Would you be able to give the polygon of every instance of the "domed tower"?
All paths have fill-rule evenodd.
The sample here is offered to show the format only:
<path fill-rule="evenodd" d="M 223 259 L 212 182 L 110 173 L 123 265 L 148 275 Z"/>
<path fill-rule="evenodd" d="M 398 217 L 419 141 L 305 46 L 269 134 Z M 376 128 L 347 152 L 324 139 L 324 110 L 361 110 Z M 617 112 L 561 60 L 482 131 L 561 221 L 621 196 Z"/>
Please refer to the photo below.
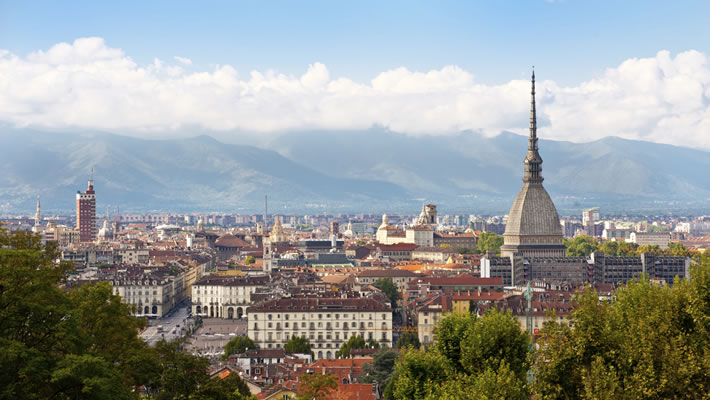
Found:
<path fill-rule="evenodd" d="M 538 140 L 536 132 L 535 81 L 535 76 L 533 71 L 532 80 L 530 121 L 530 135 L 528 141 L 528 150 L 524 160 L 524 167 L 523 186 L 516 198 L 510 210 L 504 235 L 504 244 L 501 248 L 501 256 L 508 256 L 518 254 L 527 257 L 538 257 L 565 256 L 566 249 L 563 243 L 563 236 L 559 217 L 553 202 L 542 184 L 543 180 L 541 173 L 542 159 L 538 151 Z"/>

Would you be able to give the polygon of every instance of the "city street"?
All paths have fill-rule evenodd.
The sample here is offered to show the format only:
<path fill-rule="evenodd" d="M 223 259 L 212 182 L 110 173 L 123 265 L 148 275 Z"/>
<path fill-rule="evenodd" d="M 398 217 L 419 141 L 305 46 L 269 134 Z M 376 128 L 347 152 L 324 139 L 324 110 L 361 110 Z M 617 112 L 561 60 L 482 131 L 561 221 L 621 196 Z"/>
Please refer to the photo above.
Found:
<path fill-rule="evenodd" d="M 155 345 L 160 339 L 173 340 L 184 334 L 187 325 L 194 324 L 194 320 L 188 319 L 189 305 L 185 304 L 175 309 L 165 317 L 158 319 L 149 320 L 149 326 L 139 335 L 143 340 L 150 345 Z M 158 332 L 158 326 L 162 326 L 162 332 Z"/>

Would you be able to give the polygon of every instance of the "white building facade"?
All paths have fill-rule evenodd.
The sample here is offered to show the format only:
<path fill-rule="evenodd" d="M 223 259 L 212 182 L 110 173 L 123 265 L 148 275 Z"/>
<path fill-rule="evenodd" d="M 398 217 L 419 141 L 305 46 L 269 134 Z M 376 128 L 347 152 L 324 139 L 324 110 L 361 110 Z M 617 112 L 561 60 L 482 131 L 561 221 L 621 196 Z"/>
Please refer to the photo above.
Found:
<path fill-rule="evenodd" d="M 261 348 L 282 348 L 292 336 L 308 338 L 316 359 L 333 358 L 343 343 L 353 336 L 360 336 L 367 340 L 371 339 L 379 342 L 380 346 L 392 346 L 392 311 L 388 301 L 384 298 L 293 298 L 273 300 L 248 308 L 248 336 Z"/>
<path fill-rule="evenodd" d="M 192 309 L 193 315 L 208 318 L 241 319 L 246 313 L 246 308 L 252 304 L 251 295 L 260 289 L 265 288 L 268 284 L 268 277 L 251 277 L 209 275 L 201 278 L 192 285 Z"/>

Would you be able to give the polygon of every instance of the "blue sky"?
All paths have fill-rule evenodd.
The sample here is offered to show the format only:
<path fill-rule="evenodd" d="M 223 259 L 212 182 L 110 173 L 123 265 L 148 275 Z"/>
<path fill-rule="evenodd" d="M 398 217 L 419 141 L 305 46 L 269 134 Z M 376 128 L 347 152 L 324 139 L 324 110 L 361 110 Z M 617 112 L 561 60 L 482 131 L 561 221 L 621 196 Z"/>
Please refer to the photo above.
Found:
<path fill-rule="evenodd" d="M 494 136 L 502 131 L 526 133 L 530 67 L 535 64 L 538 80 L 538 119 L 542 138 L 581 142 L 614 136 L 710 149 L 710 1 L 418 1 L 277 1 L 0 1 L 0 124 L 60 130 L 92 129 L 144 137 L 187 136 L 206 132 L 225 140 L 257 135 L 267 137 L 304 129 L 361 130 L 376 126 L 411 135 L 448 134 L 471 130 Z"/>
<path fill-rule="evenodd" d="M 359 81 L 372 78 L 379 72 L 402 66 L 414 71 L 426 71 L 448 65 L 457 65 L 473 74 L 478 82 L 494 84 L 526 76 L 531 64 L 535 64 L 543 74 L 561 84 L 570 85 L 589 79 L 629 58 L 651 56 L 664 49 L 676 52 L 694 49 L 708 54 L 710 45 L 710 2 L 706 1 L 430 1 L 410 2 L 388 1 L 248 1 L 145 1 L 0 1 L 0 48 L 19 54 L 47 48 L 58 42 L 71 42 L 79 37 L 100 36 L 109 46 L 120 48 L 139 63 L 149 62 L 155 57 L 167 59 L 177 55 L 192 59 L 195 66 L 205 68 L 217 64 L 230 64 L 240 71 L 275 69 L 283 73 L 301 74 L 309 63 L 318 62 L 326 64 L 333 76 L 346 76 Z"/>

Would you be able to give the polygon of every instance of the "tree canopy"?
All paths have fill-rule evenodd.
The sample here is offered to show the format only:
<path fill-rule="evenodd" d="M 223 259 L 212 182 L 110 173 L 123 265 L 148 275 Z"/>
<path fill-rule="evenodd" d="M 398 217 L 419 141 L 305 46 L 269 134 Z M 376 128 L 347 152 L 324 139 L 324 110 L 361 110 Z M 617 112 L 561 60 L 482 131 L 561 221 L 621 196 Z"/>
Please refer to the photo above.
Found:
<path fill-rule="evenodd" d="M 54 263 L 58 254 L 53 244 L 42 245 L 38 235 L 19 232 L 8 233 L 0 228 L 0 399 L 138 399 L 138 386 L 157 399 L 172 399 L 205 398 L 244 399 L 250 394 L 237 391 L 237 376 L 226 382 L 211 382 L 206 370 L 209 363 L 206 359 L 183 352 L 181 342 L 159 342 L 155 348 L 147 346 L 137 334 L 145 322 L 133 315 L 133 306 L 121 302 L 107 282 L 69 287 L 66 278 L 71 269 L 70 265 Z M 224 387 L 232 394 L 227 397 L 209 396 L 195 397 L 212 386 Z"/>
<path fill-rule="evenodd" d="M 434 346 L 425 351 L 407 350 L 395 367 L 390 386 L 385 389 L 385 398 L 398 399 L 422 398 L 427 399 L 477 399 L 482 398 L 525 399 L 530 398 L 525 378 L 529 367 L 528 352 L 529 338 L 516 321 L 511 315 L 492 310 L 478 318 L 474 315 L 454 313 L 442 318 L 436 328 L 436 341 Z"/>
<path fill-rule="evenodd" d="M 318 373 L 311 374 L 304 374 L 299 377 L 299 392 L 296 398 L 298 400 L 322 400 L 329 399 L 332 392 L 336 391 L 338 386 L 338 380 L 335 375 Z"/>
<path fill-rule="evenodd" d="M 417 333 L 413 332 L 403 332 L 400 336 L 395 346 L 400 349 L 404 348 L 405 349 L 411 346 L 415 349 L 419 349 L 421 346 Z"/>
<path fill-rule="evenodd" d="M 397 301 L 399 298 L 399 292 L 397 286 L 393 282 L 391 278 L 383 278 L 376 280 L 375 285 L 377 287 L 389 298 L 391 303 L 392 309 L 395 309 L 397 306 Z"/>
<path fill-rule="evenodd" d="M 284 346 L 284 351 L 287 353 L 292 353 L 309 354 L 313 355 L 312 347 L 307 338 L 293 335 L 289 340 Z"/>
<path fill-rule="evenodd" d="M 356 335 L 358 336 L 351 336 L 348 341 L 344 343 L 336 353 L 336 358 L 350 358 L 350 351 L 353 349 L 363 349 L 367 348 L 374 349 L 379 349 L 379 343 L 372 339 L 365 340 L 362 336 Z"/>
<path fill-rule="evenodd" d="M 693 268 L 690 280 L 678 280 L 671 286 L 653 284 L 647 280 L 633 281 L 616 291 L 616 300 L 610 303 L 601 302 L 597 293 L 589 288 L 576 299 L 578 305 L 570 318 L 573 328 L 565 323 L 548 323 L 542 331 L 541 349 L 536 355 L 533 370 L 535 374 L 534 390 L 542 399 L 589 398 L 627 399 L 638 398 L 706 398 L 710 390 L 710 258 L 704 257 L 698 267 Z"/>
<path fill-rule="evenodd" d="M 224 360 L 228 359 L 230 355 L 235 354 L 241 354 L 245 352 L 250 349 L 254 349 L 257 347 L 253 340 L 246 336 L 236 336 L 227 342 L 224 348 L 224 352 L 221 358 Z"/>
<path fill-rule="evenodd" d="M 597 251 L 599 246 L 598 241 L 594 238 L 590 236 L 586 235 L 579 235 L 571 239 L 564 239 L 564 243 L 567 248 L 566 250 L 567 256 L 583 256 L 587 257 L 593 252 Z"/>
<path fill-rule="evenodd" d="M 482 253 L 489 251 L 498 254 L 500 253 L 500 248 L 503 244 L 505 239 L 501 236 L 492 232 L 482 232 L 478 239 L 477 244 L 477 250 Z"/>
<path fill-rule="evenodd" d="M 363 370 L 366 375 L 360 378 L 360 382 L 365 383 L 377 383 L 380 388 L 385 388 L 388 384 L 394 370 L 395 363 L 400 354 L 396 351 L 388 348 L 381 348 L 373 357 L 373 362 L 364 365 Z"/>

